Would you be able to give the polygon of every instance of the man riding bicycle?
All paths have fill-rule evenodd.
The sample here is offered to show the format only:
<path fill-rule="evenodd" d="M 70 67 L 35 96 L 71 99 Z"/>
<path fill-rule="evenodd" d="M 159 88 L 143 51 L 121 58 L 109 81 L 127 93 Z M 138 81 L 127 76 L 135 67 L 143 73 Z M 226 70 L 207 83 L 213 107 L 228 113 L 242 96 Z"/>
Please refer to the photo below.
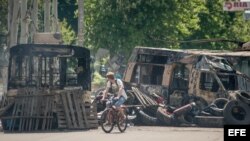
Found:
<path fill-rule="evenodd" d="M 114 74 L 113 72 L 108 72 L 106 75 L 106 76 L 108 80 L 106 86 L 106 88 L 103 93 L 102 102 L 106 97 L 108 92 L 109 93 L 113 94 L 113 96 L 111 98 L 111 102 L 112 108 L 116 109 L 120 107 L 127 99 L 127 95 L 124 89 L 124 87 L 123 82 L 119 79 L 115 79 Z M 106 103 L 106 106 L 109 106 L 109 103 Z"/>
<path fill-rule="evenodd" d="M 125 92 L 123 82 L 119 79 L 115 79 L 114 74 L 113 72 L 108 72 L 106 75 L 107 79 L 108 79 L 106 87 L 103 93 L 102 101 L 104 101 L 108 93 L 114 94 L 113 95 L 106 103 L 106 110 L 102 113 L 101 120 L 101 126 L 104 132 L 109 133 L 111 132 L 115 124 L 117 124 L 117 126 L 120 131 L 120 132 L 124 132 L 126 130 L 127 126 L 127 116 L 125 107 L 121 107 L 121 105 L 125 102 L 127 98 L 127 94 Z"/>

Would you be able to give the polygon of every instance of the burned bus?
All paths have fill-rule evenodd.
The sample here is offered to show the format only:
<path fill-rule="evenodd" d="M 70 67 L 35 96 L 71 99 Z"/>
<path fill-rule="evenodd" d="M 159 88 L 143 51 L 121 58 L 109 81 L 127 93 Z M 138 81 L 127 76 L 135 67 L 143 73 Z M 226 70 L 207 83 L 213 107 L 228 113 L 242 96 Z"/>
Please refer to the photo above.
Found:
<path fill-rule="evenodd" d="M 127 87 L 136 86 L 140 88 L 144 93 L 153 94 L 153 93 L 161 96 L 165 98 L 165 104 L 176 107 L 180 107 L 193 101 L 197 104 L 197 113 L 203 112 L 209 106 L 213 104 L 217 104 L 215 108 L 212 109 L 212 113 L 207 113 L 214 116 L 217 115 L 224 117 L 225 124 L 250 124 L 250 97 L 249 93 L 250 89 L 250 80 L 248 76 L 236 70 L 233 64 L 236 64 L 240 57 L 250 55 L 249 53 L 243 52 L 228 52 L 201 50 L 173 50 L 161 48 L 136 47 L 133 51 L 128 63 L 123 79 L 127 86 Z"/>
<path fill-rule="evenodd" d="M 24 87 L 31 86 L 42 88 L 46 87 L 52 89 L 62 89 L 66 87 L 73 86 L 80 87 L 85 90 L 91 90 L 90 83 L 90 58 L 89 60 L 90 54 L 88 49 L 80 47 L 69 46 L 63 45 L 30 45 L 20 45 L 10 48 L 10 54 L 8 82 L 8 90 L 16 89 Z"/>
<path fill-rule="evenodd" d="M 91 103 L 89 95 L 91 89 L 90 60 L 90 51 L 86 48 L 68 45 L 38 44 L 22 44 L 14 46 L 10 50 L 9 59 L 7 93 L 5 94 L 1 103 L 1 118 L 4 130 L 7 131 L 36 131 L 56 129 L 83 129 L 97 127 L 96 114 L 95 106 Z"/>

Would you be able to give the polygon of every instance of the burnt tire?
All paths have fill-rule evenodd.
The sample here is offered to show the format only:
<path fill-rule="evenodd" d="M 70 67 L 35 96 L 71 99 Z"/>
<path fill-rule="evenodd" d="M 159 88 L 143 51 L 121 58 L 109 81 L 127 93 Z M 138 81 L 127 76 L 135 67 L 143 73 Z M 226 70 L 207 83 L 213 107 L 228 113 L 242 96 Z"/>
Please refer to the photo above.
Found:
<path fill-rule="evenodd" d="M 223 127 L 224 123 L 224 119 L 223 117 L 211 116 L 195 116 L 195 122 L 198 126 L 205 127 Z"/>
<path fill-rule="evenodd" d="M 250 104 L 250 94 L 246 92 L 238 92 L 236 96 L 238 100 L 244 103 L 249 104 Z"/>
<path fill-rule="evenodd" d="M 156 116 L 161 124 L 166 125 L 171 125 L 173 121 L 173 116 L 168 114 L 166 111 L 166 109 L 162 107 L 158 107 L 157 111 Z"/>
<path fill-rule="evenodd" d="M 224 109 L 222 109 L 215 107 L 210 107 L 209 112 L 211 115 L 216 116 L 223 116 L 223 113 Z"/>
<path fill-rule="evenodd" d="M 158 124 L 158 121 L 156 117 L 151 116 L 147 114 L 142 110 L 139 110 L 138 114 L 139 116 L 138 115 L 138 120 L 144 125 L 153 126 Z"/>
<path fill-rule="evenodd" d="M 219 98 L 215 99 L 212 103 L 214 105 L 218 108 L 220 109 L 224 109 L 227 104 L 229 101 L 227 98 Z"/>
<path fill-rule="evenodd" d="M 229 101 L 228 99 L 224 98 L 218 98 L 214 100 L 211 105 L 213 106 L 209 107 L 209 113 L 214 116 L 223 116 L 223 112 L 225 107 Z"/>
<path fill-rule="evenodd" d="M 233 100 L 229 102 L 226 106 L 223 113 L 225 119 L 225 123 L 227 124 L 231 124 L 236 125 L 236 124 L 241 125 L 250 124 L 250 107 L 246 104 L 240 101 L 234 100 Z"/>

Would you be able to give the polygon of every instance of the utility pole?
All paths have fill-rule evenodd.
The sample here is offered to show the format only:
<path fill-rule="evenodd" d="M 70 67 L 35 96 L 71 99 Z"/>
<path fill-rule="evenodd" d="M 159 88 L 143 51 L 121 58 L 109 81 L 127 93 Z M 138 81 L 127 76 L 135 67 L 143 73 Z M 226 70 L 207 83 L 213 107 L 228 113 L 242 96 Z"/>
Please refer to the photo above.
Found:
<path fill-rule="evenodd" d="M 58 24 L 58 6 L 57 8 L 58 3 L 57 0 L 53 0 L 53 5 L 52 10 L 53 8 L 52 21 L 52 31 L 54 32 L 58 32 L 59 31 Z"/>
<path fill-rule="evenodd" d="M 30 10 L 31 15 L 31 19 L 30 34 L 31 41 L 33 44 L 33 37 L 36 32 L 37 32 L 38 26 L 38 4 L 37 0 L 33 0 L 32 7 L 31 12 Z"/>
<path fill-rule="evenodd" d="M 50 11 L 51 1 L 49 0 L 45 0 L 44 7 L 44 32 L 50 32 Z"/>
<path fill-rule="evenodd" d="M 19 23 L 20 16 L 20 6 L 21 0 L 8 0 L 8 35 L 7 50 L 18 43 L 18 37 L 17 39 Z M 3 93 L 6 93 L 7 91 L 8 76 L 7 78 L 8 71 L 8 67 L 6 66 L 7 67 L 3 67 L 1 71 L 2 75 L 3 87 Z M 7 54 L 4 56 L 8 56 L 8 52 Z M 0 94 L 0 98 L 2 95 L 3 94 Z M 8 61 L 7 59 L 7 63 L 8 65 Z"/>
<path fill-rule="evenodd" d="M 83 46 L 84 44 L 84 31 L 83 33 L 84 29 L 84 0 L 78 0 L 78 46 Z"/>
<path fill-rule="evenodd" d="M 10 20 L 9 18 L 10 23 L 8 28 L 9 36 L 9 43 L 8 48 L 9 48 L 17 44 L 18 27 L 19 22 L 19 18 L 20 6 L 21 0 L 18 0 L 16 3 L 16 0 L 8 0 L 10 1 L 9 3 L 10 9 L 9 7 L 10 12 L 12 10 L 14 11 L 9 13 L 11 13 L 11 15 L 9 15 Z"/>
<path fill-rule="evenodd" d="M 27 11 L 27 0 L 21 0 L 21 18 L 20 23 L 21 21 L 21 26 L 20 43 L 22 44 L 26 44 L 28 41 L 28 26 L 30 18 L 30 16 L 28 12 Z"/>

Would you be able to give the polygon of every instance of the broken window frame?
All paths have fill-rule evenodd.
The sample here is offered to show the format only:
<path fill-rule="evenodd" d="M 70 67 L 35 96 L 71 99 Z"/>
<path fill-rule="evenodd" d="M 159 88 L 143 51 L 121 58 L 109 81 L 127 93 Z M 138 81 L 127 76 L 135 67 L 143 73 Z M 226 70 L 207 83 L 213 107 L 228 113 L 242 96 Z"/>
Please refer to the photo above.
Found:
<path fill-rule="evenodd" d="M 214 92 L 218 92 L 219 90 L 219 84 L 216 80 L 214 73 L 203 71 L 200 73 L 199 86 L 200 90 Z"/>
<path fill-rule="evenodd" d="M 236 77 L 238 77 L 236 73 L 216 73 L 218 77 L 220 80 L 220 81 L 223 85 L 226 90 L 239 90 L 238 82 L 238 78 Z M 229 79 L 233 79 L 229 77 L 232 76 L 234 77 L 234 82 L 235 80 L 233 87 L 232 85 L 233 81 Z M 222 76 L 229 76 L 226 78 L 222 78 Z M 227 82 L 222 79 L 228 79 Z"/>
<path fill-rule="evenodd" d="M 189 72 L 190 72 L 188 68 L 184 65 L 186 64 L 177 63 L 176 65 L 175 63 L 175 67 L 172 70 L 171 80 L 170 85 L 170 89 L 171 93 L 175 90 L 180 90 L 188 92 L 186 91 L 188 91 L 189 83 L 189 74 L 190 76 Z M 178 80 L 182 80 L 183 81 L 178 81 Z M 186 85 L 183 85 L 184 84 Z M 177 85 L 179 86 L 176 86 Z"/>
<path fill-rule="evenodd" d="M 227 92 L 227 91 L 224 86 L 223 84 L 216 73 L 217 72 L 206 70 L 201 70 L 200 73 L 201 76 L 201 73 L 205 72 L 206 73 L 211 73 L 214 77 L 215 81 L 217 82 L 219 86 L 218 91 L 215 92 L 222 91 Z M 200 76 L 199 83 L 201 86 L 200 82 L 201 83 L 200 81 L 201 77 Z M 204 90 L 200 88 L 200 85 L 199 88 L 200 90 Z M 205 90 L 203 91 L 207 91 L 209 90 Z M 211 91 L 209 92 L 213 92 L 215 91 Z"/>
<path fill-rule="evenodd" d="M 250 90 L 250 77 L 249 77 L 245 74 L 244 74 L 237 72 L 235 75 L 237 76 L 238 90 L 249 92 Z"/>
<path fill-rule="evenodd" d="M 165 66 L 163 65 L 157 64 L 141 63 L 136 63 L 136 64 L 133 71 L 132 75 L 131 80 L 132 83 L 152 85 L 162 85 L 163 76 L 165 68 Z M 156 73 L 152 71 L 158 67 L 160 69 L 162 69 L 160 73 Z M 144 72 L 144 76 L 142 70 L 148 71 L 150 72 Z M 155 75 L 151 74 L 154 73 Z M 146 79 L 147 76 L 147 81 Z"/>

